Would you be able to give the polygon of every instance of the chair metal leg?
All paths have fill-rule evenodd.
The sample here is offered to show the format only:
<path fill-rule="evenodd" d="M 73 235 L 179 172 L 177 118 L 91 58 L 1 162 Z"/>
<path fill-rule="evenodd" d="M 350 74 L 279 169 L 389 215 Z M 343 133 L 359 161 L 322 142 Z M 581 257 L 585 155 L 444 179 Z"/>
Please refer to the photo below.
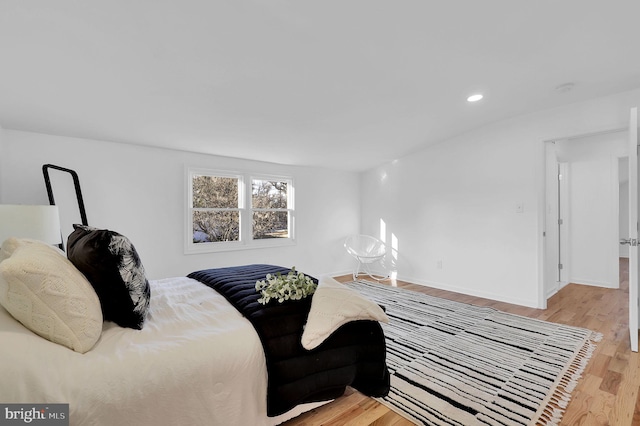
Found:
<path fill-rule="evenodd" d="M 368 276 L 372 278 L 377 281 L 382 281 L 386 280 L 390 278 L 390 274 L 382 275 L 371 272 L 369 265 L 369 263 L 365 262 L 358 261 L 358 267 L 354 270 L 353 275 L 353 280 L 356 281 L 360 275 Z"/>

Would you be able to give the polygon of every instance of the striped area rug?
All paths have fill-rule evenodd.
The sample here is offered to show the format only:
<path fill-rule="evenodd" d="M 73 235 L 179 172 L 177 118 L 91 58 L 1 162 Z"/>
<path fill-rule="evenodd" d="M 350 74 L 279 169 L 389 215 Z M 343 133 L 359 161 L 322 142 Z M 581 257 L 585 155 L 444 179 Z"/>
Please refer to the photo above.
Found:
<path fill-rule="evenodd" d="M 356 281 L 347 285 L 385 307 L 390 323 L 383 325 L 387 343 L 387 361 L 391 374 L 391 390 L 388 396 L 378 401 L 417 424 L 432 425 L 558 425 L 572 392 L 595 348 L 595 344 L 603 336 L 590 330 L 542 321 L 505 313 L 492 308 L 475 306 L 433 297 L 420 293 L 364 281 Z"/>

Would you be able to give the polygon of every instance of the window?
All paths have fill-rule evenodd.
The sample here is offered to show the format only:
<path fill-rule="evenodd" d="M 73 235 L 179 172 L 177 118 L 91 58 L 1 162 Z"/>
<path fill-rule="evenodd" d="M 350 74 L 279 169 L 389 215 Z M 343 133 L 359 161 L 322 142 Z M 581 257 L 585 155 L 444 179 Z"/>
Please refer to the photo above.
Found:
<path fill-rule="evenodd" d="M 194 244 L 211 242 L 240 241 L 240 211 L 241 203 L 240 192 L 241 178 L 237 177 L 202 175 L 193 175 L 192 180 L 192 227 Z"/>
<path fill-rule="evenodd" d="M 293 206 L 293 182 L 291 178 L 271 176 L 251 176 L 247 174 L 188 168 L 187 173 L 187 210 L 185 252 L 192 253 L 285 245 L 294 243 L 293 234 L 294 213 Z"/>
<path fill-rule="evenodd" d="M 284 180 L 276 180 L 252 179 L 252 233 L 253 239 L 289 238 L 290 220 L 290 212 L 288 208 L 288 181 Z"/>

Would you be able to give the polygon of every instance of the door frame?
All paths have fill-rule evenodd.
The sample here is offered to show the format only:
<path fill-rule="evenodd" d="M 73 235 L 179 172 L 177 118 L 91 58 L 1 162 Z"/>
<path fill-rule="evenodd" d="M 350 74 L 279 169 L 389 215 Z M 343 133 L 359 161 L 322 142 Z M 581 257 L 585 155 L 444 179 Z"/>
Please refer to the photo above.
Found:
<path fill-rule="evenodd" d="M 568 283 L 570 264 L 568 242 L 569 217 L 566 200 L 568 195 L 568 162 L 558 162 L 556 152 L 560 140 L 545 143 L 545 207 L 544 205 L 546 227 L 544 232 L 545 254 L 545 293 L 547 300 Z M 558 220 L 563 219 L 563 224 L 559 225 Z M 563 269 L 559 267 L 558 263 L 562 263 Z M 562 179 L 558 178 L 562 174 Z"/>

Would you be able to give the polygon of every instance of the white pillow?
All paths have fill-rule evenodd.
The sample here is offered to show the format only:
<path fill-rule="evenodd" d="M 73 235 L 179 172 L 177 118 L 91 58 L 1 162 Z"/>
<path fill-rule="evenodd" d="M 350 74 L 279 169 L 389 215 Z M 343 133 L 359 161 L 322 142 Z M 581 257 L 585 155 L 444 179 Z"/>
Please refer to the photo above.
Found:
<path fill-rule="evenodd" d="M 380 306 L 330 277 L 324 277 L 320 281 L 313 295 L 311 307 L 301 341 L 303 347 L 309 350 L 318 346 L 336 330 L 345 323 L 358 320 L 374 320 L 388 323 L 388 317 Z"/>
<path fill-rule="evenodd" d="M 38 241 L 9 238 L 2 245 L 0 252 L 3 259 L 0 263 L 0 304 L 16 319 L 33 332 L 51 341 L 65 346 L 77 352 L 84 353 L 93 347 L 101 335 L 103 320 L 99 299 L 92 286 L 64 255 L 59 249 Z"/>

